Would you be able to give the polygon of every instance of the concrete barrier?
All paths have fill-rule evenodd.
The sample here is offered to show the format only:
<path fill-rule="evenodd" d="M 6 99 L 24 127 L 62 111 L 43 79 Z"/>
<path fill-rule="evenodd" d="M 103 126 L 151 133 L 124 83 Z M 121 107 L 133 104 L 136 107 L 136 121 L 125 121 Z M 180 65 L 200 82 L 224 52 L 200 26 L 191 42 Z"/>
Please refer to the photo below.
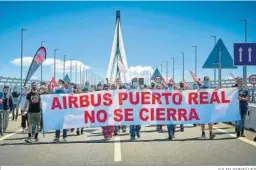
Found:
<path fill-rule="evenodd" d="M 245 124 L 245 128 L 248 129 L 256 131 L 256 104 L 252 103 L 254 104 L 249 104 L 249 107 L 250 113 L 246 118 Z"/>

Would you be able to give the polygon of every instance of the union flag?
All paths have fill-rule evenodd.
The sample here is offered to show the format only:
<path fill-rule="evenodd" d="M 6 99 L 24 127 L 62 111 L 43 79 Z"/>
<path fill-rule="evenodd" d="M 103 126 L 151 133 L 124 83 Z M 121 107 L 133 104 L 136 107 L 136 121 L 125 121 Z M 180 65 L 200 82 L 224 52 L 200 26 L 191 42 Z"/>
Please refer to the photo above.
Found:
<path fill-rule="evenodd" d="M 51 90 L 55 88 L 56 86 L 57 88 L 57 83 L 54 77 L 53 77 L 50 82 L 49 87 Z"/>

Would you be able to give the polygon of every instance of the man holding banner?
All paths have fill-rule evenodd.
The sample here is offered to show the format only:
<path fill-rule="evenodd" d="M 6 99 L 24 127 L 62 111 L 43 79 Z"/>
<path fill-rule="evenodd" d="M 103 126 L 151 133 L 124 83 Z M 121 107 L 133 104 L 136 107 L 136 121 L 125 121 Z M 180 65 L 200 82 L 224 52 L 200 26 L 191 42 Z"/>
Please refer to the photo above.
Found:
<path fill-rule="evenodd" d="M 58 83 L 58 88 L 55 92 L 55 94 L 69 94 L 70 92 L 66 89 L 65 88 L 65 84 L 63 80 L 59 80 Z M 60 134 L 60 130 L 56 130 L 55 133 L 55 137 L 54 142 L 58 143 L 59 142 Z M 63 129 L 63 141 L 66 142 L 67 140 L 66 141 L 67 135 L 67 129 Z"/>
<path fill-rule="evenodd" d="M 249 96 L 249 92 L 243 85 L 243 80 L 242 78 L 238 78 L 237 81 L 237 85 L 239 89 L 238 93 L 239 93 L 238 99 L 239 99 L 240 110 L 241 120 L 239 121 L 237 121 L 236 128 L 237 133 L 237 137 L 241 137 L 239 136 L 245 137 L 244 131 L 245 127 L 245 124 L 246 116 L 248 113 L 248 106 Z"/>
<path fill-rule="evenodd" d="M 210 78 L 207 76 L 204 77 L 204 82 L 202 85 L 200 82 L 199 80 L 200 89 L 206 89 L 213 88 L 210 84 Z M 213 128 L 213 123 L 208 123 L 208 126 L 210 134 L 210 139 L 213 139 L 215 136 L 216 135 L 212 132 Z M 202 138 L 206 138 L 205 131 L 205 124 L 201 124 L 202 136 Z"/>
<path fill-rule="evenodd" d="M 138 138 L 140 138 L 140 135 L 141 125 L 130 125 L 130 134 L 131 140 L 135 140 L 137 135 Z M 138 80 L 139 79 L 135 78 L 133 80 L 131 89 L 138 89 Z"/>

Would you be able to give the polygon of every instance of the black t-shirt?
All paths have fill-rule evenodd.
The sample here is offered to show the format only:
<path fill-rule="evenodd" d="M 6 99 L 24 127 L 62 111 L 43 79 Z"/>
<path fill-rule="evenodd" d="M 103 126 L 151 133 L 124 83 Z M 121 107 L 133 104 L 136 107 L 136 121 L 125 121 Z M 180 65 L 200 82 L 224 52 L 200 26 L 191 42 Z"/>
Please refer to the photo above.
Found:
<path fill-rule="evenodd" d="M 28 112 L 31 113 L 39 113 L 40 111 L 40 99 L 41 101 L 40 96 L 40 94 L 38 93 L 31 92 L 27 94 L 27 99 L 29 102 L 29 107 Z"/>

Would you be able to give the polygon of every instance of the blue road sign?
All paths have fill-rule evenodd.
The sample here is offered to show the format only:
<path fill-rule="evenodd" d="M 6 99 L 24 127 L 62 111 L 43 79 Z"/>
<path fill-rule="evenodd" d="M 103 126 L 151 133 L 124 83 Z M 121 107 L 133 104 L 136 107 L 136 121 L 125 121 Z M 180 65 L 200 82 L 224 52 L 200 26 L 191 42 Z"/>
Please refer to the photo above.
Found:
<path fill-rule="evenodd" d="M 235 43 L 234 46 L 234 65 L 239 66 L 255 66 L 256 64 L 256 43 Z"/>
<path fill-rule="evenodd" d="M 233 59 L 228 51 L 226 47 L 221 39 L 220 38 L 216 44 L 205 62 L 203 66 L 203 68 L 211 68 L 211 69 L 215 68 L 219 68 L 219 64 L 218 66 L 219 60 L 219 54 L 221 54 L 221 68 L 224 69 L 234 69 L 238 68 L 233 64 Z M 222 53 L 219 53 L 220 52 Z"/>
<path fill-rule="evenodd" d="M 159 68 L 156 68 L 150 80 L 152 80 L 156 82 L 157 83 L 163 82 L 162 81 L 163 78 L 159 70 L 157 69 Z"/>

